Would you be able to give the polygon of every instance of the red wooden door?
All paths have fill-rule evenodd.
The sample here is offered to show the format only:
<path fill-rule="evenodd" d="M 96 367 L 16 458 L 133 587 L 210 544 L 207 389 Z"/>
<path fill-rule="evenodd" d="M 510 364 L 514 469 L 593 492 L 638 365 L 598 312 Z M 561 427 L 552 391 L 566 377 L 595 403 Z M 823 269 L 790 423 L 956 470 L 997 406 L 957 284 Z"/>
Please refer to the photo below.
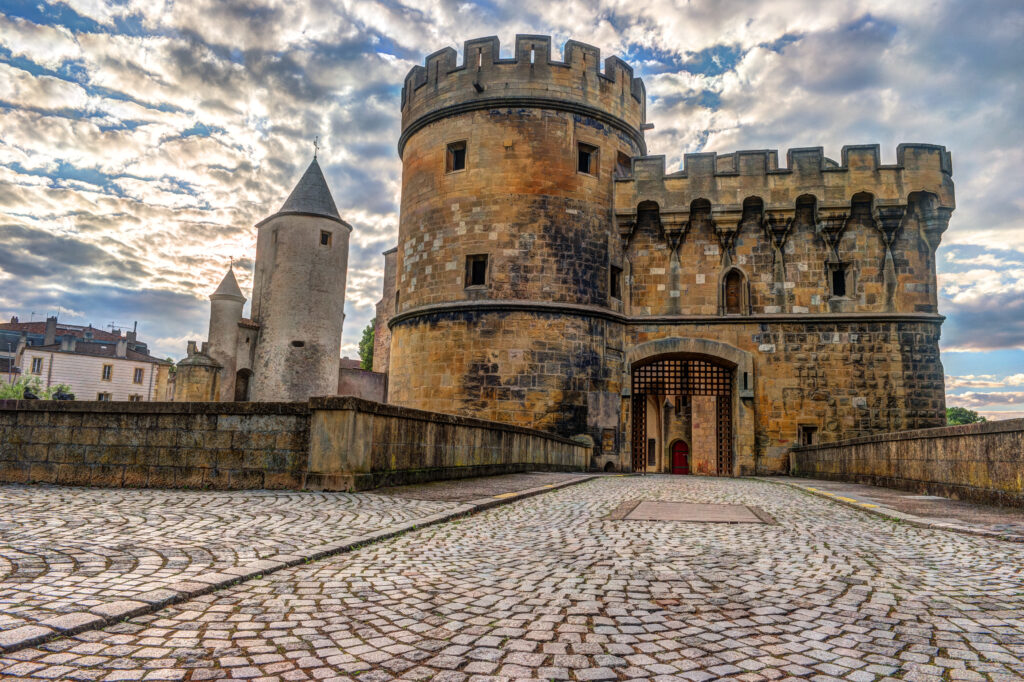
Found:
<path fill-rule="evenodd" d="M 682 441 L 676 441 L 672 446 L 672 474 L 689 474 L 688 447 L 686 443 Z"/>

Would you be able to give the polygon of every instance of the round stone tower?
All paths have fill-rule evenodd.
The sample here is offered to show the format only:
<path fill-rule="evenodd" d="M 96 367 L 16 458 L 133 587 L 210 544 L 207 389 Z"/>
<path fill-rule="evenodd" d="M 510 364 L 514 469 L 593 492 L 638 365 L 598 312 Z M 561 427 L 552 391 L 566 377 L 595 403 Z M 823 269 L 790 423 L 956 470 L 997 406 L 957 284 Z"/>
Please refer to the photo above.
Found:
<path fill-rule="evenodd" d="M 391 361 L 389 371 L 389 401 L 400 405 L 487 418 L 572 435 L 588 433 L 599 437 L 603 421 L 614 427 L 619 402 L 622 331 L 616 320 L 622 263 L 612 219 L 613 183 L 617 174 L 628 173 L 631 157 L 644 154 L 645 89 L 627 64 L 611 56 L 600 71 L 600 50 L 571 40 L 564 46 L 562 62 L 552 60 L 550 37 L 519 35 L 513 59 L 501 59 L 496 37 L 466 41 L 461 65 L 450 47 L 432 54 L 406 77 L 402 98 L 402 133 L 399 144 L 403 173 Z"/>
<path fill-rule="evenodd" d="M 239 287 L 232 268 L 230 268 L 214 293 L 210 295 L 211 307 L 208 341 L 208 351 L 211 358 L 222 366 L 218 401 L 230 401 L 234 399 L 236 364 L 238 345 L 239 322 L 242 318 L 244 304 L 246 300 Z"/>
<path fill-rule="evenodd" d="M 260 329 L 254 354 L 251 399 L 257 401 L 301 401 L 313 396 L 332 395 L 337 393 L 341 337 L 343 325 L 350 226 L 341 219 L 319 165 L 315 157 L 280 210 L 258 224 L 257 249 L 253 296 L 252 317 Z"/>

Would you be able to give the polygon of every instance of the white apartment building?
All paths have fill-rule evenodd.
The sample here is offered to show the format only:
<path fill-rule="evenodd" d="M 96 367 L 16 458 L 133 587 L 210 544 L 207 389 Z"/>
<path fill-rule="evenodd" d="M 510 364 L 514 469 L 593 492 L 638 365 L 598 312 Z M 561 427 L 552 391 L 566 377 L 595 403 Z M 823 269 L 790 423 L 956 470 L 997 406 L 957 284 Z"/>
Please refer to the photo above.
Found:
<path fill-rule="evenodd" d="M 39 377 L 43 388 L 66 383 L 77 400 L 123 401 L 141 401 L 166 400 L 168 375 L 170 363 L 131 348 L 126 338 L 116 342 L 82 342 L 71 336 L 64 336 L 59 344 L 36 346 L 21 346 L 18 350 L 18 368 L 22 377 Z"/>

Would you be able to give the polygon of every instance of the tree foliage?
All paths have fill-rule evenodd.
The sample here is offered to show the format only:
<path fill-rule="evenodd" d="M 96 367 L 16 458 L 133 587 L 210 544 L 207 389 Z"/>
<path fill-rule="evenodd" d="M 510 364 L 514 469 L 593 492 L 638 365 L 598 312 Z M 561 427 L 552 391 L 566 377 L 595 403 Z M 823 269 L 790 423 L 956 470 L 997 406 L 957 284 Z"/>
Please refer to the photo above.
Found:
<path fill-rule="evenodd" d="M 359 345 L 360 367 L 365 370 L 372 370 L 373 364 L 375 333 L 374 323 L 370 322 L 365 329 L 364 327 Z"/>
<path fill-rule="evenodd" d="M 58 392 L 72 393 L 71 387 L 65 384 L 58 384 L 43 389 L 40 377 L 29 376 L 20 378 L 11 383 L 0 383 L 0 399 L 17 400 L 23 399 L 27 388 L 41 400 L 52 400 Z"/>
<path fill-rule="evenodd" d="M 948 425 L 960 425 L 987 421 L 985 417 L 980 415 L 976 412 L 962 407 L 948 407 L 946 410 L 946 419 Z"/>

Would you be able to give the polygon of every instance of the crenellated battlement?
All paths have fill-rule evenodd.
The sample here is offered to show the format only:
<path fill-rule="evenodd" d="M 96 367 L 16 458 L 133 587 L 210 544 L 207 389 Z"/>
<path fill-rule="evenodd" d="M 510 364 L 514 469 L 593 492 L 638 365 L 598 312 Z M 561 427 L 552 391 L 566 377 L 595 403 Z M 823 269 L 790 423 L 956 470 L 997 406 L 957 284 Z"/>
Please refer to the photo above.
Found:
<path fill-rule="evenodd" d="M 954 205 L 951 156 L 945 147 L 927 144 L 900 144 L 896 149 L 896 164 L 881 164 L 879 145 L 852 145 L 842 147 L 840 164 L 825 156 L 821 147 L 789 149 L 786 154 L 786 165 L 780 168 L 778 150 L 743 150 L 725 154 L 709 153 L 686 154 L 682 170 L 667 174 L 665 156 L 638 157 L 633 160 L 631 176 L 616 180 L 616 214 L 634 213 L 639 202 L 653 201 L 665 212 L 688 212 L 693 201 L 706 200 L 719 210 L 740 210 L 747 198 L 760 198 L 765 209 L 792 210 L 798 197 L 811 195 L 822 208 L 848 206 L 854 194 L 870 194 L 875 204 L 905 205 L 911 193 L 926 192 L 935 196 L 939 206 L 952 209 Z"/>
<path fill-rule="evenodd" d="M 518 107 L 555 108 L 592 117 L 620 128 L 643 145 L 643 125 L 645 121 L 646 93 L 642 79 L 635 77 L 632 67 L 617 57 L 607 57 L 601 70 L 601 53 L 597 47 L 570 40 L 563 47 L 563 61 L 553 60 L 550 36 L 516 35 L 515 56 L 509 59 L 500 58 L 500 44 L 497 37 L 486 37 L 465 41 L 461 65 L 455 49 L 445 48 L 427 56 L 423 66 L 414 66 L 406 76 L 401 99 L 403 132 L 399 144 L 400 155 L 408 137 L 431 121 L 472 110 L 496 107 Z"/>

